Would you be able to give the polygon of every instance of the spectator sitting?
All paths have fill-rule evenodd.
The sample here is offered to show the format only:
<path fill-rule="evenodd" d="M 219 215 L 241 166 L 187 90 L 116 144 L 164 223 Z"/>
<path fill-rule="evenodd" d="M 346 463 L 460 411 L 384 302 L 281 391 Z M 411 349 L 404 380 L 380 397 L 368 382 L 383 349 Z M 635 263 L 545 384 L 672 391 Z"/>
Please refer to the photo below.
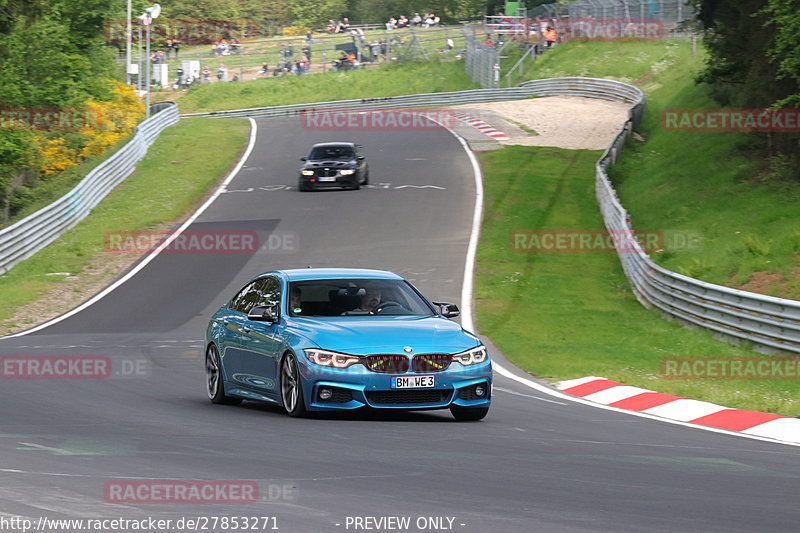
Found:
<path fill-rule="evenodd" d="M 418 14 L 420 13 L 414 13 L 414 17 L 411 19 L 410 23 L 412 26 L 416 26 L 421 24 L 422 22 L 422 17 Z"/>
<path fill-rule="evenodd" d="M 339 33 L 347 33 L 350 27 L 349 19 L 345 16 L 342 21 L 339 25 Z"/>
<path fill-rule="evenodd" d="M 232 38 L 230 46 L 231 52 L 238 52 L 241 48 L 241 42 L 236 38 Z"/>
<path fill-rule="evenodd" d="M 409 23 L 409 22 L 408 18 L 403 15 L 398 19 L 397 24 L 397 28 L 404 28 L 408 27 Z"/>
<path fill-rule="evenodd" d="M 334 20 L 331 19 L 330 18 L 326 27 L 326 31 L 329 33 L 337 33 L 338 31 L 338 26 Z"/>
<path fill-rule="evenodd" d="M 391 30 L 396 29 L 397 20 L 393 17 L 390 17 L 390 18 L 385 24 L 387 30 Z"/>

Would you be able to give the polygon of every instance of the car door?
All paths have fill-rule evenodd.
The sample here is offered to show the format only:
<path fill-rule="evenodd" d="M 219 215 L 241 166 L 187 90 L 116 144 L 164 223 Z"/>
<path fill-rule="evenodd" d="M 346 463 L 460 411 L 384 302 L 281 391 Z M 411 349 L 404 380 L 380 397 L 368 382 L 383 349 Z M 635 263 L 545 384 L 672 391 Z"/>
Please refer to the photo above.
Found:
<path fill-rule="evenodd" d="M 267 276 L 256 281 L 251 299 L 254 303 L 248 307 L 247 312 L 255 306 L 265 306 L 271 308 L 275 318 L 275 322 L 248 319 L 246 313 L 242 324 L 241 359 L 242 364 L 237 381 L 248 388 L 262 394 L 275 395 L 279 389 L 277 378 L 278 359 L 281 347 L 280 338 L 277 333 L 280 321 L 281 304 L 281 285 L 279 280 L 272 276 Z"/>

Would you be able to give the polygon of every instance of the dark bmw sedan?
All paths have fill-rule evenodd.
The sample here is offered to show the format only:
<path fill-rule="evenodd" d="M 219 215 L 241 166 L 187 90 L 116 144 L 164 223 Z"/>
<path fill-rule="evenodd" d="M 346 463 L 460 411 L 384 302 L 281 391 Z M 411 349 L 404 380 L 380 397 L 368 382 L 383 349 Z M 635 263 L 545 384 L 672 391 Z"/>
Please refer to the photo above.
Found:
<path fill-rule="evenodd" d="M 298 186 L 299 191 L 308 191 L 320 188 L 337 188 L 358 189 L 362 186 L 368 184 L 369 176 L 369 168 L 360 146 L 353 143 L 339 142 L 329 142 L 314 145 L 308 156 L 300 159 L 305 162 L 299 171 Z"/>

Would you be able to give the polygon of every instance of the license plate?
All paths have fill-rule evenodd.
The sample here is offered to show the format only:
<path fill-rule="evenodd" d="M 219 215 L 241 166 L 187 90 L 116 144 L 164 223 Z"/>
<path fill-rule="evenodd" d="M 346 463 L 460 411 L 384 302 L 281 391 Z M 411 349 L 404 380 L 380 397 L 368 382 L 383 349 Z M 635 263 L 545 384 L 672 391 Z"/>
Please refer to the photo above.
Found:
<path fill-rule="evenodd" d="M 405 389 L 406 388 L 434 388 L 435 380 L 433 375 L 422 375 L 424 376 L 394 377 L 391 378 L 391 388 Z"/>
<path fill-rule="evenodd" d="M 320 177 L 318 178 L 320 182 L 331 182 L 336 181 L 336 177 L 335 176 L 332 176 L 328 177 Z"/>

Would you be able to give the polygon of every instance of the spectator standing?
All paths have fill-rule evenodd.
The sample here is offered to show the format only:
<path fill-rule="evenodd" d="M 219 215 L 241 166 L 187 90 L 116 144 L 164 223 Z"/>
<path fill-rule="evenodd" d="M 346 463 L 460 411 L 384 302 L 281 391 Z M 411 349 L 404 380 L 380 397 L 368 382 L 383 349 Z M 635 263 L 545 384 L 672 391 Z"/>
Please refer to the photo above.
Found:
<path fill-rule="evenodd" d="M 206 65 L 203 69 L 202 73 L 203 77 L 203 82 L 210 82 L 211 71 L 210 70 Z"/>
<path fill-rule="evenodd" d="M 227 69 L 224 64 L 220 64 L 220 65 L 217 71 L 217 77 L 218 81 L 225 81 L 227 76 Z"/>
<path fill-rule="evenodd" d="M 177 60 L 178 56 L 181 42 L 177 39 L 173 39 L 172 42 L 172 48 L 174 52 L 174 56 Z"/>
<path fill-rule="evenodd" d="M 557 35 L 555 29 L 552 28 L 552 26 L 548 26 L 545 32 L 545 37 L 546 45 L 548 49 L 552 47 L 555 43 L 557 39 Z"/>

